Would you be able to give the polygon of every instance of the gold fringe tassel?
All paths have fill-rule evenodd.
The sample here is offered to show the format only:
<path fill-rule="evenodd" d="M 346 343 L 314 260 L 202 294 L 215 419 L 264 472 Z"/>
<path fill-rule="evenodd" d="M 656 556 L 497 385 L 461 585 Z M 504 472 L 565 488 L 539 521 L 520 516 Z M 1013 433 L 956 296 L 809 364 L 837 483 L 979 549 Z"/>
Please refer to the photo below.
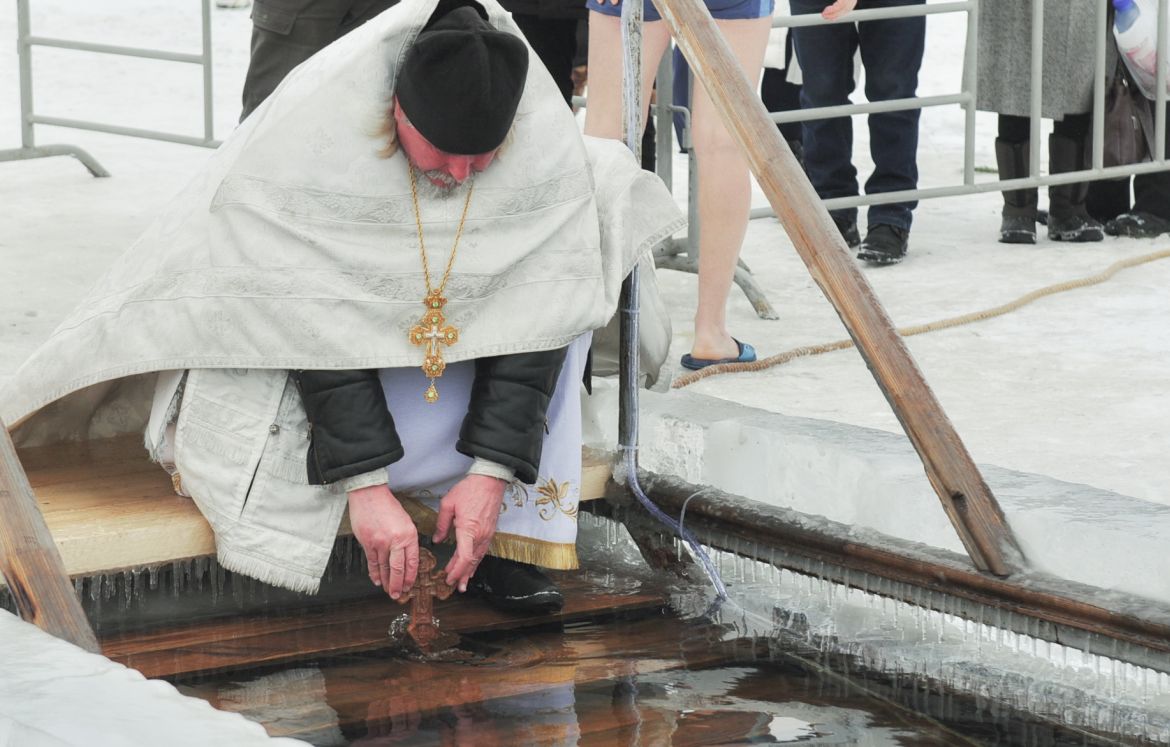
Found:
<path fill-rule="evenodd" d="M 500 558 L 557 570 L 576 570 L 579 566 L 575 543 L 555 543 L 514 534 L 496 532 L 489 548 L 489 554 Z M 398 496 L 400 502 L 409 514 L 421 533 L 429 535 L 434 533 L 437 522 L 437 513 L 415 498 L 408 496 Z M 448 543 L 453 542 L 453 536 L 448 538 Z"/>

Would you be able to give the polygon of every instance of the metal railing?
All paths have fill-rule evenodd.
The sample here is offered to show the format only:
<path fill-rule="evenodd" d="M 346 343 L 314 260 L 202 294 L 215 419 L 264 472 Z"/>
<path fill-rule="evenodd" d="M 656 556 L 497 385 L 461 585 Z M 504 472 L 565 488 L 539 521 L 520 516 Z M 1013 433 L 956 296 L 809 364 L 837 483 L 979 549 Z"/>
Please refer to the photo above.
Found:
<path fill-rule="evenodd" d="M 827 209 L 834 209 L 1055 185 L 1157 172 L 1170 169 L 1165 150 L 1166 134 L 1166 61 L 1168 52 L 1166 21 L 1170 0 L 1158 0 L 1158 70 L 1154 117 L 1155 126 L 1152 160 L 1144 163 L 1104 167 L 1104 116 L 1108 35 L 1112 33 L 1107 24 L 1107 0 L 1098 0 L 1095 48 L 1095 77 L 1093 99 L 1092 167 L 1081 170 L 1041 176 L 1041 147 L 1031 147 L 1028 178 L 976 182 L 975 151 L 978 46 L 977 35 L 981 0 L 963 1 L 856 11 L 834 21 L 827 21 L 815 14 L 774 18 L 773 27 L 794 27 L 917 17 L 942 13 L 966 12 L 967 23 L 964 78 L 961 92 L 952 94 L 773 113 L 772 120 L 778 123 L 805 121 L 857 114 L 894 111 L 958 104 L 965 110 L 963 184 L 829 199 L 823 201 Z M 1044 9 L 1044 0 L 1031 0 L 1032 9 L 1030 90 L 1031 140 L 1040 143 L 1042 125 Z M 751 210 L 751 218 L 771 217 L 775 214 L 769 207 Z"/>
<path fill-rule="evenodd" d="M 21 140 L 21 148 L 0 151 L 0 161 L 11 161 L 65 155 L 77 157 L 94 176 L 108 176 L 108 172 L 86 151 L 74 145 L 36 145 L 35 126 L 40 124 L 213 148 L 221 143 L 214 138 L 211 21 L 210 0 L 201 0 L 202 49 L 199 54 L 183 53 L 37 36 L 32 34 L 29 5 L 29 0 L 16 0 L 17 7 Z M 103 54 L 195 64 L 202 66 L 203 118 L 203 136 L 199 137 L 92 121 L 35 114 L 33 102 L 32 50 L 33 46 L 57 48 Z"/>

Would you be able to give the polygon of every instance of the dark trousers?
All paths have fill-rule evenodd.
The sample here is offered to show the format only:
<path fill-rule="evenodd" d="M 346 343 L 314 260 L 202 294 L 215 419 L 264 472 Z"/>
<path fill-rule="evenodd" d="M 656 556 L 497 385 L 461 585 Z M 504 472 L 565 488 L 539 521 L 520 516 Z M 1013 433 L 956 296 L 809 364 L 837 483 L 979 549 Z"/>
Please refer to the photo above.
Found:
<path fill-rule="evenodd" d="M 399 0 L 255 0 L 252 12 L 253 30 L 249 68 L 244 82 L 242 121 L 269 96 L 291 70 L 320 50 L 395 4 Z"/>
<path fill-rule="evenodd" d="M 577 20 L 570 18 L 544 18 L 534 15 L 514 13 L 512 17 L 553 79 L 568 104 L 571 102 L 573 85 L 571 76 L 577 48 Z"/>
<path fill-rule="evenodd" d="M 915 97 L 924 48 L 925 19 L 921 17 L 791 29 L 803 76 L 801 103 L 804 108 L 845 105 L 855 88 L 853 60 L 859 48 L 866 78 L 865 95 L 871 102 Z M 864 185 L 867 195 L 915 188 L 918 180 L 917 158 L 919 110 L 869 114 L 870 150 L 876 168 Z M 804 147 L 805 171 L 822 199 L 852 196 L 859 194 L 857 171 L 852 162 L 853 134 L 850 116 L 804 122 Z M 870 206 L 867 225 L 888 224 L 909 230 L 916 201 Z M 793 14 L 818 13 L 830 4 L 828 0 L 790 0 Z M 858 10 L 923 4 L 926 0 L 859 0 Z M 835 217 L 856 219 L 857 209 L 834 211 Z"/>

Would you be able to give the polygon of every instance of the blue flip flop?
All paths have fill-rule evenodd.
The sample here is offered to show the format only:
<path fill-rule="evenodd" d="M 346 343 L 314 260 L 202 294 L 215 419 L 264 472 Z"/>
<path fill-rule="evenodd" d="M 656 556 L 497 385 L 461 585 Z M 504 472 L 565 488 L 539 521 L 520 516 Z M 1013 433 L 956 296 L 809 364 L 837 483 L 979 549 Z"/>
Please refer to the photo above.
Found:
<path fill-rule="evenodd" d="M 737 357 L 718 359 L 706 359 L 696 358 L 689 354 L 684 354 L 681 359 L 681 365 L 685 368 L 692 370 L 699 370 L 710 366 L 731 363 L 746 363 L 756 361 L 757 357 L 756 352 L 751 345 L 732 338 L 737 344 L 739 353 Z"/>

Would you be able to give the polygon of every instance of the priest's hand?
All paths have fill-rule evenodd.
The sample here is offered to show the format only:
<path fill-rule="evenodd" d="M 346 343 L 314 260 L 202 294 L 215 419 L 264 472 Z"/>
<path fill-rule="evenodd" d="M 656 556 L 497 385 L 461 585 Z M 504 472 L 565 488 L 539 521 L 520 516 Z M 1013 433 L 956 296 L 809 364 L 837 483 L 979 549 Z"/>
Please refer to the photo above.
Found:
<path fill-rule="evenodd" d="M 355 536 L 365 551 L 371 581 L 385 590 L 393 600 L 412 588 L 417 575 L 419 562 L 418 536 L 415 524 L 385 483 L 350 491 L 348 497 L 350 522 Z"/>
<path fill-rule="evenodd" d="M 495 532 L 507 482 L 487 475 L 469 474 L 454 486 L 440 501 L 436 530 L 433 539 L 436 543 L 445 541 L 453 524 L 455 533 L 456 551 L 445 568 L 446 582 L 464 592 L 478 565 L 487 552 Z"/>

